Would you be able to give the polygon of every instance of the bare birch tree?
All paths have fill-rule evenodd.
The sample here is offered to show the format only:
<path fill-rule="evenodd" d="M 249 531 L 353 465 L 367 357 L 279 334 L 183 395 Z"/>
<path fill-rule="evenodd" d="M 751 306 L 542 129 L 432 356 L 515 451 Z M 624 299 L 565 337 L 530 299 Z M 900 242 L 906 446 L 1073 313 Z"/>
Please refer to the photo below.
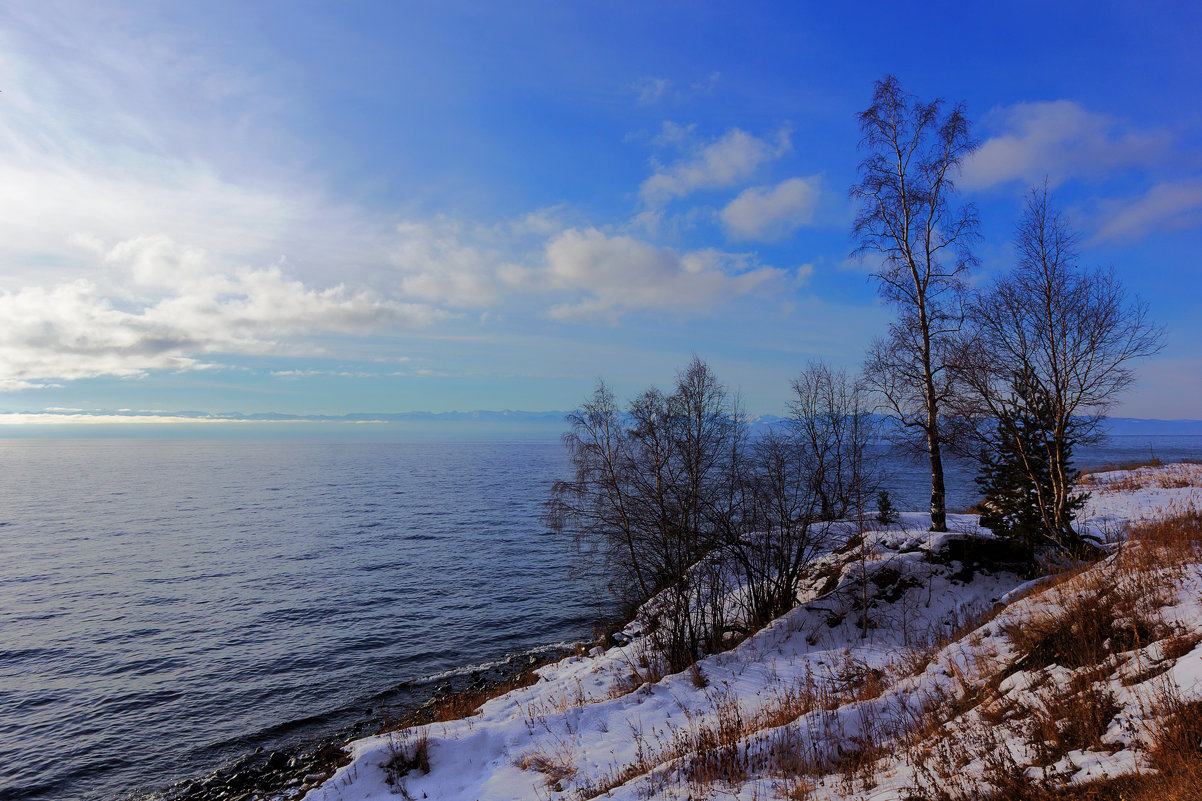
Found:
<path fill-rule="evenodd" d="M 1046 186 L 1031 191 L 1014 237 L 1017 261 L 1013 270 L 971 301 L 962 345 L 957 357 L 957 372 L 966 389 L 958 402 L 961 416 L 992 428 L 1011 426 L 1007 433 L 1018 449 L 1019 466 L 1030 478 L 1035 492 L 1043 493 L 1048 482 L 1052 498 L 1036 498 L 1047 537 L 1066 548 L 1081 544 L 1071 524 L 1072 493 L 1076 474 L 1067 460 L 1073 444 L 1096 444 L 1103 438 L 1102 417 L 1135 378 L 1133 361 L 1159 351 L 1164 333 L 1148 319 L 1147 305 L 1128 295 L 1112 271 L 1080 267 L 1076 233 L 1051 203 Z M 1020 435 L 1021 409 L 1013 408 L 1018 399 L 1035 399 L 1046 408 L 1047 425 L 1035 438 Z M 1046 470 L 1051 482 L 1036 481 L 1040 471 Z M 978 438 L 988 445 L 997 439 L 986 434 Z"/>
<path fill-rule="evenodd" d="M 645 511 L 640 506 L 631 477 L 631 448 L 630 433 L 612 392 L 603 381 L 599 381 L 591 397 L 566 417 L 570 427 L 563 440 L 574 468 L 574 479 L 556 481 L 547 504 L 547 520 L 552 529 L 563 531 L 572 526 L 583 547 L 603 549 L 599 555 L 612 579 L 610 589 L 620 598 L 635 600 L 650 597 L 654 586 L 653 568 L 645 534 Z"/>
<path fill-rule="evenodd" d="M 960 298 L 963 275 L 975 261 L 970 246 L 978 235 L 978 218 L 973 204 L 954 206 L 955 183 L 962 161 L 977 148 L 961 104 L 946 110 L 941 100 L 924 103 L 904 92 L 894 75 L 876 82 L 872 105 L 859 115 L 863 158 L 858 167 L 859 181 L 850 190 L 859 207 L 853 226 L 857 255 L 879 257 L 881 265 L 876 275 L 881 296 L 899 310 L 886 338 L 874 344 L 865 363 L 865 380 L 897 420 L 904 441 L 928 457 L 931 475 L 931 529 L 946 531 L 946 510 L 943 453 L 950 436 L 943 408 L 954 391 L 954 375 L 948 370 L 949 344 L 963 321 Z"/>

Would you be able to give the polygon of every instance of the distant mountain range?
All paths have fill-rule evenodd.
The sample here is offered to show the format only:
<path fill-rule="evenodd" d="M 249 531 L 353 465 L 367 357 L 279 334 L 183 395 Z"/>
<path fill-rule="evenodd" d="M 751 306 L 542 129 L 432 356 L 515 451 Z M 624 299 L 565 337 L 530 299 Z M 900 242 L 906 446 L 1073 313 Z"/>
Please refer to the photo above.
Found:
<path fill-rule="evenodd" d="M 1110 418 L 1105 422 L 1111 435 L 1115 436 L 1134 435 L 1202 435 L 1202 420 L 1167 420 L 1128 418 Z"/>
<path fill-rule="evenodd" d="M 342 425 L 397 427 L 409 432 L 473 433 L 482 432 L 536 434 L 558 434 L 565 430 L 567 411 L 478 410 L 474 411 L 428 412 L 423 411 L 358 413 L 339 415 L 312 414 L 302 415 L 268 412 L 259 413 L 146 410 L 106 410 L 50 409 L 34 412 L 0 413 L 0 424 L 10 435 L 18 428 L 53 426 L 57 428 L 79 423 L 96 424 L 102 423 L 126 429 L 129 424 L 144 422 L 191 428 L 191 424 L 227 424 L 240 428 L 293 422 L 328 431 L 333 427 L 342 431 Z M 1168 435 L 1202 435 L 1202 420 L 1165 420 L 1130 418 L 1110 418 L 1105 422 L 1111 436 Z M 753 432 L 784 421 L 782 417 L 774 415 L 756 415 L 747 419 Z"/>

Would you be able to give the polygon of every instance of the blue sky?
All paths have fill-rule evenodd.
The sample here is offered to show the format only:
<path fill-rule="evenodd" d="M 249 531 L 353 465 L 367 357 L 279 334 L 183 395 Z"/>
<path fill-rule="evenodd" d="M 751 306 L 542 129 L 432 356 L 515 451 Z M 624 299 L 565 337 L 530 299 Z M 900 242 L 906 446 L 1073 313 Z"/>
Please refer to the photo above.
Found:
<path fill-rule="evenodd" d="M 707 359 L 755 413 L 781 414 L 792 375 L 816 357 L 853 369 L 889 320 L 863 265 L 849 259 L 858 111 L 868 105 L 874 80 L 893 72 L 918 97 L 964 101 L 982 147 L 961 176 L 963 196 L 981 208 L 980 283 L 1009 267 L 1011 234 L 1027 188 L 1046 179 L 1082 238 L 1082 262 L 1113 268 L 1167 329 L 1167 344 L 1115 413 L 1125 416 L 1202 419 L 1202 102 L 1202 11 L 1196 3 L 930 4 L 478 3 L 431 2 L 63 3 L 16 1 L 0 11 L 0 412 L 139 410 L 312 414 L 575 407 L 602 375 L 624 393 L 669 380 L 694 352 Z"/>

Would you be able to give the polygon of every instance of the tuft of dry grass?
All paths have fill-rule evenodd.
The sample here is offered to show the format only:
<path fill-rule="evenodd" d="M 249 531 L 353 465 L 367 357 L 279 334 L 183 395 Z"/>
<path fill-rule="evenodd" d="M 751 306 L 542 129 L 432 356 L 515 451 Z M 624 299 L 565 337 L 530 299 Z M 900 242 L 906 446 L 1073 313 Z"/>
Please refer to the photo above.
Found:
<path fill-rule="evenodd" d="M 643 657 L 636 662 L 628 662 L 628 671 L 615 679 L 608 691 L 608 698 L 613 699 L 632 693 L 646 685 L 657 683 L 667 675 L 666 665 L 660 659 Z M 701 675 L 698 667 L 694 676 L 694 683 L 697 675 Z"/>
<path fill-rule="evenodd" d="M 1159 722 L 1153 734 L 1149 757 L 1152 766 L 1167 776 L 1193 772 L 1195 779 L 1202 779 L 1202 699 L 1186 700 L 1175 686 L 1166 684 L 1159 694 L 1156 706 L 1156 716 Z"/>
<path fill-rule="evenodd" d="M 547 787 L 554 792 L 564 792 L 566 782 L 574 778 L 578 772 L 575 766 L 575 749 L 569 740 L 559 740 L 553 748 L 538 747 L 517 759 L 514 764 L 522 770 L 532 770 L 544 775 Z"/>
<path fill-rule="evenodd" d="M 1173 662 L 1190 653 L 1202 642 L 1202 634 L 1177 627 L 1162 643 L 1162 649 L 1165 659 Z"/>
<path fill-rule="evenodd" d="M 408 798 L 404 779 L 416 770 L 426 774 L 430 771 L 428 734 L 423 730 L 417 733 L 411 729 L 407 729 L 394 736 L 390 736 L 388 744 L 389 757 L 381 766 L 385 773 L 385 782 L 396 792 Z"/>
<path fill-rule="evenodd" d="M 445 722 L 467 718 L 478 713 L 483 705 L 488 701 L 517 689 L 531 686 L 539 681 L 538 669 L 563 657 L 558 653 L 548 653 L 506 678 L 486 685 L 469 687 L 443 695 L 436 695 L 420 706 L 400 713 L 387 709 L 382 712 L 379 721 L 379 734 L 438 722 Z"/>
<path fill-rule="evenodd" d="M 418 718 L 429 718 L 420 722 L 442 722 L 469 717 L 477 713 L 486 702 L 514 690 L 530 686 L 538 682 L 539 677 L 534 666 L 530 666 L 508 679 L 481 689 L 470 689 L 433 700 L 431 704 L 418 709 L 414 714 Z"/>

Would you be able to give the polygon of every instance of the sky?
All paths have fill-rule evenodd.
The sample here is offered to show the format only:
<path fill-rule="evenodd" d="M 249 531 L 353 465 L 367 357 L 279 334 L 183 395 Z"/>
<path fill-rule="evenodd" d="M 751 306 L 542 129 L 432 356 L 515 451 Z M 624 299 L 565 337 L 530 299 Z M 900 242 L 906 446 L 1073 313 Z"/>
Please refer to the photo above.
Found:
<path fill-rule="evenodd" d="M 919 99 L 963 103 L 981 145 L 959 177 L 960 198 L 978 206 L 983 226 L 972 283 L 983 286 L 1012 266 L 1012 234 L 1029 187 L 1045 181 L 1081 239 L 1081 264 L 1113 269 L 1167 332 L 1163 352 L 1146 362 L 1114 414 L 1159 419 L 1202 418 L 1202 6 L 1195 3 L 964 3 L 444 2 L 11 2 L 0 7 L 0 422 L 133 411 L 151 418 L 178 412 L 316 414 L 493 409 L 575 409 L 602 376 L 625 398 L 650 384 L 666 385 L 694 353 L 706 360 L 754 414 L 784 414 L 791 378 L 815 358 L 853 371 L 894 314 L 878 298 L 870 264 L 852 258 L 850 187 L 860 158 L 856 114 L 869 105 L 874 81 L 893 73 Z"/>

